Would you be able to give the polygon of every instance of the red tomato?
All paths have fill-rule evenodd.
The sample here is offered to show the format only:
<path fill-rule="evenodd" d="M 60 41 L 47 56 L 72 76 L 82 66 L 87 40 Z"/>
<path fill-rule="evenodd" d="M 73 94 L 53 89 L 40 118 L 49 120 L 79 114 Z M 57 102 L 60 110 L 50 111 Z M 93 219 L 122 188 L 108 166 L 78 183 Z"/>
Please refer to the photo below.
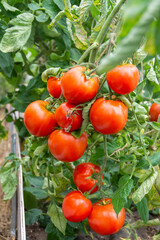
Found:
<path fill-rule="evenodd" d="M 47 110 L 46 108 L 48 104 L 48 102 L 40 100 L 37 100 L 28 105 L 24 113 L 24 123 L 28 131 L 33 135 L 39 137 L 47 136 L 48 135 L 54 130 L 57 125 L 55 118 L 55 115 Z"/>
<path fill-rule="evenodd" d="M 90 100 L 95 96 L 98 91 L 99 86 L 99 82 L 98 77 L 94 77 L 89 79 L 87 79 L 84 73 L 84 71 L 87 69 L 84 67 L 80 66 L 70 69 L 67 73 L 66 72 L 62 78 L 61 82 L 62 88 L 62 92 L 67 101 L 71 103 L 78 104 L 86 102 Z"/>
<path fill-rule="evenodd" d="M 59 126 L 65 130 L 72 131 L 77 129 L 81 127 L 83 119 L 82 116 L 82 110 L 77 110 L 71 111 L 76 108 L 76 105 L 70 104 L 72 103 L 64 102 L 66 103 L 62 103 L 56 110 L 55 113 L 55 117 L 57 122 Z"/>
<path fill-rule="evenodd" d="M 125 219 L 125 211 L 124 206 L 118 215 L 118 220 L 116 214 L 111 203 L 111 199 L 106 197 L 105 202 L 109 201 L 108 202 L 108 203 L 102 205 L 99 203 L 98 202 L 93 205 L 93 209 L 91 213 L 88 218 L 88 223 L 92 230 L 99 234 L 104 235 L 108 235 L 113 234 L 119 231 L 122 227 L 124 223 Z"/>
<path fill-rule="evenodd" d="M 81 157 L 85 151 L 85 150 L 87 146 L 87 136 L 85 132 L 81 135 L 79 139 L 76 138 L 69 133 L 64 132 L 64 130 L 54 130 L 50 135 L 48 141 L 48 145 L 51 152 L 54 157 L 58 160 L 65 162 L 71 162 L 75 161 Z"/>
<path fill-rule="evenodd" d="M 78 191 L 73 191 L 69 193 L 65 196 L 65 197 L 63 201 L 62 207 L 63 213 L 65 217 L 68 221 L 74 222 L 78 222 L 82 221 L 86 218 L 87 218 L 90 213 L 91 213 L 92 209 L 92 204 L 90 200 L 86 198 Z"/>
<path fill-rule="evenodd" d="M 151 115 L 150 121 L 156 121 L 157 122 L 160 112 L 160 104 L 154 103 L 153 103 L 150 108 L 149 113 L 150 117 Z"/>
<path fill-rule="evenodd" d="M 61 89 L 61 78 L 56 78 L 52 76 L 53 77 L 49 77 L 47 83 L 47 89 L 50 94 L 51 95 L 55 98 L 59 98 L 61 95 L 62 90 Z"/>
<path fill-rule="evenodd" d="M 132 92 L 137 87 L 139 79 L 139 74 L 138 70 L 136 66 L 132 64 L 125 64 L 127 65 L 123 65 L 115 67 L 115 68 L 108 72 L 106 76 L 109 87 L 115 92 L 119 94 L 128 94 Z"/>
<path fill-rule="evenodd" d="M 97 175 L 100 171 L 100 168 L 92 163 L 82 163 L 78 165 L 77 165 L 73 173 L 73 178 L 74 182 L 77 187 L 81 192 L 85 192 L 90 191 L 92 188 L 94 189 L 90 192 L 92 193 L 96 192 L 98 190 L 98 186 L 97 186 L 94 188 L 93 188 L 96 183 L 97 183 L 98 180 L 93 178 L 89 178 L 91 177 L 93 173 Z"/>
<path fill-rule="evenodd" d="M 103 99 L 105 98 L 98 98 L 93 104 L 90 110 L 90 120 L 94 128 L 99 132 L 103 134 L 113 134 L 117 133 L 123 129 L 127 121 L 128 113 L 128 109 L 121 101 L 105 100 Z"/>

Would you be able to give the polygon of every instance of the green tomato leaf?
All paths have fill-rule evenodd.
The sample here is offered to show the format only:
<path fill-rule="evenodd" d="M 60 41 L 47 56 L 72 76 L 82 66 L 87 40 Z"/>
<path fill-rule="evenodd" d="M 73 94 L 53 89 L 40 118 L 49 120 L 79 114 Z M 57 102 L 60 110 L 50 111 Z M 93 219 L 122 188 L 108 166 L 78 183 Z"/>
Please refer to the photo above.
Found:
<path fill-rule="evenodd" d="M 137 204 L 137 209 L 140 216 L 144 222 L 144 223 L 148 223 L 147 222 L 149 219 L 149 211 L 147 203 L 147 199 L 145 197 L 138 203 Z"/>
<path fill-rule="evenodd" d="M 153 170 L 152 174 L 150 174 L 150 175 L 140 186 L 137 190 L 133 193 L 132 198 L 135 204 L 139 203 L 144 197 L 151 189 L 153 185 L 154 184 L 156 179 L 158 175 L 157 171 Z"/>
<path fill-rule="evenodd" d="M 56 4 L 55 4 L 53 0 L 43 0 L 42 5 L 43 8 L 45 8 L 45 11 L 50 17 L 52 19 L 56 16 L 59 11 L 59 9 Z"/>
<path fill-rule="evenodd" d="M 65 236 L 66 225 L 67 227 L 67 221 L 64 216 L 61 208 L 54 203 L 50 205 L 47 213 L 50 217 L 53 224 L 57 227 L 59 231 L 63 233 Z"/>
<path fill-rule="evenodd" d="M 158 80 L 157 79 L 156 74 L 153 68 L 153 66 L 151 66 L 150 70 L 147 74 L 146 76 L 149 81 L 154 82 L 157 84 L 159 84 Z"/>
<path fill-rule="evenodd" d="M 40 199 L 45 199 L 49 196 L 48 195 L 46 191 L 39 188 L 33 187 L 25 187 L 24 190 L 25 191 L 29 192 L 36 197 L 36 199 L 42 200 Z"/>
<path fill-rule="evenodd" d="M 41 78 L 42 76 L 42 81 L 45 82 L 47 82 L 49 76 L 57 76 L 57 75 L 61 70 L 61 69 L 59 66 L 58 68 L 54 67 L 56 68 L 51 68 L 47 69 L 42 73 Z"/>
<path fill-rule="evenodd" d="M 35 208 L 33 209 L 28 210 L 30 211 L 25 212 L 25 217 L 26 225 L 30 225 L 33 224 L 38 221 L 39 216 L 42 214 L 42 210 Z"/>
<path fill-rule="evenodd" d="M 64 10 L 64 2 L 62 1 L 57 0 L 53 0 L 55 4 L 59 7 L 60 10 Z"/>
<path fill-rule="evenodd" d="M 37 147 L 33 153 L 34 156 L 38 156 L 46 149 L 47 145 L 47 143 L 43 145 Z"/>
<path fill-rule="evenodd" d="M 141 105 L 135 102 L 134 101 L 133 105 L 136 115 L 147 114 L 147 110 Z"/>
<path fill-rule="evenodd" d="M 29 9 L 33 11 L 40 9 L 40 7 L 38 3 L 34 2 L 33 2 L 29 4 L 28 5 Z"/>
<path fill-rule="evenodd" d="M 46 22 L 48 20 L 49 16 L 43 12 L 39 12 L 41 13 L 37 16 L 36 15 L 36 20 L 39 22 Z"/>
<path fill-rule="evenodd" d="M 119 187 L 115 192 L 111 202 L 112 202 L 113 206 L 114 209 L 117 215 L 118 215 L 121 210 L 127 201 L 127 198 L 129 195 L 133 185 L 133 180 L 129 178 L 131 177 L 127 175 L 124 175 L 124 176 L 120 178 L 119 183 Z"/>
<path fill-rule="evenodd" d="M 20 10 L 10 5 L 4 0 L 1 1 L 3 2 L 1 2 L 6 11 L 11 11 L 12 12 L 19 11 L 20 13 Z"/>
<path fill-rule="evenodd" d="M 75 23 L 73 24 L 74 28 L 73 37 L 72 41 L 73 40 L 75 44 L 78 49 L 84 50 L 89 46 L 89 42 L 87 37 L 87 33 L 81 24 L 77 23 Z"/>
<path fill-rule="evenodd" d="M 1 41 L 0 46 L 0 50 L 3 52 L 14 52 L 22 48 L 26 43 L 30 36 L 31 32 L 32 23 L 34 19 L 34 17 L 32 14 L 28 13 L 25 13 L 18 15 L 16 18 L 11 20 L 10 23 L 11 24 L 15 26 L 7 29 L 6 29 L 5 33 Z"/>
<path fill-rule="evenodd" d="M 160 131 L 160 123 L 158 122 L 148 122 L 149 125 L 153 128 L 158 131 Z"/>
<path fill-rule="evenodd" d="M 133 58 L 134 60 L 134 64 L 137 65 L 140 63 L 146 58 L 147 54 L 144 50 L 143 48 L 139 48 L 134 54 Z"/>
<path fill-rule="evenodd" d="M 89 13 L 89 11 L 93 2 L 93 0 L 81 0 L 80 7 L 79 5 L 80 17 L 80 21 L 84 22 L 87 18 Z"/>
<path fill-rule="evenodd" d="M 14 64 L 13 59 L 10 55 L 9 53 L 4 53 L 0 51 L 0 66 L 1 70 L 5 73 L 7 77 L 11 77 L 12 72 L 13 70 Z"/>

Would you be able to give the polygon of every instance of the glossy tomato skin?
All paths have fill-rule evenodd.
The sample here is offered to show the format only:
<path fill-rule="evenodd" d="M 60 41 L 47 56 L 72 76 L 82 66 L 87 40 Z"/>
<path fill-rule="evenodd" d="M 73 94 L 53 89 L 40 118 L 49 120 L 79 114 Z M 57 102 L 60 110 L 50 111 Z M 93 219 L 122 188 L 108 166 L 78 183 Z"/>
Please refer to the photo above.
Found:
<path fill-rule="evenodd" d="M 92 211 L 88 218 L 88 223 L 92 230 L 99 234 L 104 235 L 108 235 L 113 234 L 117 232 L 121 229 L 124 224 L 125 218 L 125 211 L 124 206 L 118 215 L 118 220 L 116 214 L 111 203 L 111 199 L 110 198 L 106 198 L 105 201 L 107 202 L 108 200 L 109 204 L 103 205 L 102 205 L 99 203 L 94 203 Z"/>
<path fill-rule="evenodd" d="M 93 173 L 95 174 L 100 172 L 100 167 L 95 165 L 96 164 L 90 163 L 82 163 L 78 165 L 77 165 L 73 173 L 73 179 L 75 184 L 80 191 L 84 193 L 90 191 L 92 188 L 94 189 L 90 192 L 92 193 L 96 192 L 98 190 L 98 186 L 97 186 L 94 188 L 93 188 L 96 183 L 97 183 L 98 180 L 96 179 L 90 178 Z"/>
<path fill-rule="evenodd" d="M 99 86 L 99 82 L 98 77 L 94 77 L 89 79 L 88 80 L 83 72 L 87 69 L 84 67 L 80 66 L 70 69 L 67 73 L 66 72 L 62 78 L 61 82 L 62 88 L 62 92 L 67 101 L 74 104 L 78 104 L 86 102 L 90 100 L 95 96 L 98 91 Z"/>
<path fill-rule="evenodd" d="M 150 117 L 151 115 L 150 121 L 154 121 L 157 122 L 160 112 L 160 104 L 154 103 L 153 103 L 150 108 L 149 113 Z"/>
<path fill-rule="evenodd" d="M 71 131 L 79 129 L 81 127 L 83 119 L 82 116 L 82 110 L 76 110 L 71 112 L 71 110 L 76 108 L 76 105 L 66 102 L 64 103 L 63 103 L 56 109 L 55 113 L 55 117 L 57 122 L 60 127 L 64 129 L 68 129 L 68 131 Z"/>
<path fill-rule="evenodd" d="M 55 98 L 59 98 L 60 97 L 62 92 L 61 85 L 61 78 L 52 77 L 52 76 L 48 78 L 47 85 L 47 89 L 50 95 L 51 95 Z"/>
<path fill-rule="evenodd" d="M 67 133 L 63 130 L 55 130 L 55 131 L 51 133 L 49 137 L 48 142 L 49 149 L 53 156 L 58 160 L 65 162 L 72 162 L 78 160 L 83 154 L 84 153 L 87 146 L 87 136 L 85 132 L 81 135 L 79 139 L 78 139 L 71 135 L 71 133 Z"/>
<path fill-rule="evenodd" d="M 90 120 L 94 128 L 99 132 L 103 134 L 113 134 L 117 133 L 123 129 L 124 128 L 127 121 L 128 113 L 128 109 L 121 101 L 105 100 L 102 98 L 100 98 L 96 100 L 91 107 L 90 112 Z"/>
<path fill-rule="evenodd" d="M 124 65 L 120 65 L 116 67 L 107 73 L 106 77 L 109 87 L 115 92 L 119 94 L 128 94 L 132 92 L 137 87 L 139 79 L 139 74 L 138 70 L 136 66 L 132 64 L 128 64 Z"/>
<path fill-rule="evenodd" d="M 24 113 L 24 123 L 28 131 L 33 135 L 39 137 L 43 137 L 49 135 L 57 126 L 56 120 L 55 119 L 55 115 L 47 110 L 46 108 L 48 104 L 48 102 L 40 100 L 38 100 L 29 104 L 26 109 Z"/>
<path fill-rule="evenodd" d="M 63 213 L 65 217 L 68 221 L 74 222 L 78 222 L 82 221 L 86 218 L 88 217 L 92 210 L 92 204 L 90 200 L 86 198 L 78 191 L 73 191 L 69 193 L 68 193 L 65 197 L 63 201 L 62 208 Z"/>

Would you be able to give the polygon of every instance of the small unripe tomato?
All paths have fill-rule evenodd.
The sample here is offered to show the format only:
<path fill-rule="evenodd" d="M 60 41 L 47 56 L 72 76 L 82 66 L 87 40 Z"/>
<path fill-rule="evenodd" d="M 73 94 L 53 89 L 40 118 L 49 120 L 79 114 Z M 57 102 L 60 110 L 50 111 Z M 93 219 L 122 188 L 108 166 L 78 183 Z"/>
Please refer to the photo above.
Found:
<path fill-rule="evenodd" d="M 103 201 L 101 200 L 93 205 L 93 209 L 88 218 L 88 223 L 92 230 L 99 234 L 104 235 L 109 235 L 113 234 L 117 232 L 121 229 L 124 224 L 125 218 L 125 211 L 124 206 L 121 210 L 118 215 L 118 219 L 116 213 L 114 210 L 110 198 L 107 198 Z"/>
<path fill-rule="evenodd" d="M 150 108 L 149 113 L 150 117 L 151 115 L 150 121 L 154 121 L 157 122 L 160 112 L 160 104 L 154 103 L 153 103 Z"/>
<path fill-rule="evenodd" d="M 111 70 L 112 71 L 107 72 L 106 78 L 109 86 L 113 91 L 119 94 L 128 94 L 132 92 L 137 87 L 139 79 L 139 74 L 138 70 L 136 66 L 132 64 L 127 64 L 125 65 L 120 65 Z"/>
<path fill-rule="evenodd" d="M 73 191 L 69 193 L 65 196 L 65 197 L 62 204 L 62 210 L 65 218 L 69 221 L 74 222 L 78 222 L 82 221 L 86 218 L 88 217 L 92 210 L 92 204 L 90 200 L 85 197 L 78 191 Z"/>
<path fill-rule="evenodd" d="M 59 98 L 60 97 L 62 92 L 61 87 L 61 78 L 57 78 L 53 76 L 52 76 L 48 78 L 47 85 L 47 89 L 50 95 L 51 95 L 55 98 Z"/>

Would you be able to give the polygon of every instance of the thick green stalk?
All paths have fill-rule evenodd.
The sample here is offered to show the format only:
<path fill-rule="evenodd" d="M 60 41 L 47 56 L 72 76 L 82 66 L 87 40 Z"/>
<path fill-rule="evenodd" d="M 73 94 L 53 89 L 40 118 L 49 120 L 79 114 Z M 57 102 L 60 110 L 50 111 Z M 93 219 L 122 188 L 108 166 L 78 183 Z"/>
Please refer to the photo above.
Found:
<path fill-rule="evenodd" d="M 149 28 L 150 24 L 157 18 L 159 17 L 160 5 L 160 1 L 158 0 L 152 0 L 149 5 L 147 9 L 144 13 L 139 21 L 136 26 L 132 28 L 128 35 L 122 40 L 119 46 L 115 49 L 113 53 L 106 56 L 102 59 L 98 67 L 97 68 L 97 74 L 100 75 L 112 69 L 116 66 L 122 63 L 126 58 L 131 57 L 132 57 L 133 53 L 139 48 L 141 42 Z"/>
<path fill-rule="evenodd" d="M 120 1 L 115 7 L 110 14 L 106 20 L 97 37 L 95 41 L 96 43 L 100 44 L 103 40 L 104 37 L 107 31 L 108 30 L 113 19 L 118 12 L 119 10 L 126 0 L 120 0 Z M 91 51 L 90 58 L 89 62 L 94 62 L 95 60 L 96 53 L 96 49 L 94 49 Z"/>
<path fill-rule="evenodd" d="M 96 42 L 94 42 L 83 54 L 79 60 L 77 64 L 81 64 L 86 57 L 87 57 L 91 50 L 92 50 L 98 47 L 100 45 Z"/>

